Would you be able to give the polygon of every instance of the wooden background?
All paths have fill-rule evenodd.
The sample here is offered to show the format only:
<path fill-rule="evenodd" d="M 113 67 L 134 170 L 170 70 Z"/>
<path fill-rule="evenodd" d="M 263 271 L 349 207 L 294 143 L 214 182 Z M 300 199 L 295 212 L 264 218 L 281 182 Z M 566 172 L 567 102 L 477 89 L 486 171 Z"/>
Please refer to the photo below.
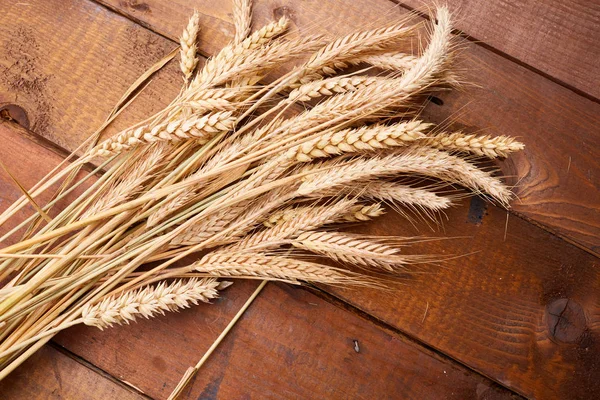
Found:
<path fill-rule="evenodd" d="M 518 136 L 527 149 L 500 164 L 519 197 L 510 213 L 475 198 L 452 209 L 440 228 L 415 227 L 393 214 L 362 229 L 371 233 L 464 237 L 430 244 L 422 250 L 436 254 L 469 254 L 438 269 L 404 279 L 394 292 L 321 287 L 308 289 L 270 283 L 198 375 L 184 397 L 191 399 L 273 398 L 464 399 L 600 399 L 600 192 L 598 187 L 600 147 L 600 5 L 597 0 L 446 1 L 457 13 L 463 51 L 459 68 L 479 87 L 441 95 L 442 104 L 430 104 L 425 117 L 440 122 L 450 115 L 469 130 Z M 231 3 L 226 0 L 0 0 L 0 111 L 12 121 L 0 121 L 0 158 L 27 187 L 32 185 L 98 127 L 129 85 L 147 68 L 175 47 L 177 37 L 195 7 L 201 14 L 200 53 L 209 57 L 232 38 Z M 0 384 L 1 399 L 165 399 L 188 367 L 194 365 L 254 289 L 256 283 L 238 282 L 217 301 L 177 314 L 103 331 L 81 326 L 64 332 Z M 423 3 L 419 0 L 256 0 L 255 27 L 286 14 L 297 34 L 315 33 L 338 34 L 389 22 Z M 108 135 L 164 107 L 177 92 L 182 81 L 176 62 L 171 62 L 152 82 L 135 104 L 108 129 Z M 8 206 L 20 193 L 0 171 L 0 209 Z"/>

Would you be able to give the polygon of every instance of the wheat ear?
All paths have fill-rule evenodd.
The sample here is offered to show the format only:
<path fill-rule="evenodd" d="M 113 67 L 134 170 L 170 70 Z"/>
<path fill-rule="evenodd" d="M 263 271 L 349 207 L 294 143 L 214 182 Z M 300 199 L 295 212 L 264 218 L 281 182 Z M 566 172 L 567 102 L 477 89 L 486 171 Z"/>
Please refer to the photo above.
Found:
<path fill-rule="evenodd" d="M 384 243 L 384 240 L 373 238 L 365 238 L 362 236 L 345 233 L 331 232 L 310 231 L 301 234 L 296 240 L 292 241 L 293 246 L 318 254 L 323 255 L 336 261 L 348 263 L 356 266 L 381 268 L 390 271 L 407 264 L 419 258 L 420 257 L 402 256 L 398 255 L 400 250 Z"/>
<path fill-rule="evenodd" d="M 196 47 L 197 36 L 199 31 L 199 14 L 196 10 L 189 21 L 180 38 L 180 48 L 181 46 L 180 55 L 181 59 L 180 64 L 181 71 L 183 72 L 186 82 L 189 80 L 195 69 L 198 62 L 198 58 L 196 55 L 197 48 Z"/>
<path fill-rule="evenodd" d="M 359 284 L 364 282 L 365 278 L 346 270 L 326 266 L 321 264 L 277 256 L 244 253 L 240 254 L 220 252 L 216 252 L 207 255 L 197 262 L 188 267 L 198 272 L 218 277 L 258 278 L 283 281 L 294 284 L 298 284 L 302 281 L 331 284 Z"/>
<path fill-rule="evenodd" d="M 91 155 L 105 156 L 126 151 L 136 146 L 162 141 L 167 141 L 171 142 L 189 139 L 195 139 L 198 144 L 204 144 L 218 133 L 231 131 L 235 127 L 236 119 L 228 110 L 227 112 L 216 112 L 201 116 L 194 116 L 161 123 L 151 128 L 144 126 L 122 132 L 106 140 L 91 151 Z"/>
<path fill-rule="evenodd" d="M 94 305 L 85 305 L 82 310 L 82 319 L 84 324 L 97 327 L 101 329 L 117 324 L 129 323 L 139 317 L 150 318 L 159 314 L 164 315 L 164 313 L 190 307 L 192 303 L 196 305 L 200 302 L 206 302 L 219 296 L 217 291 L 230 285 L 230 282 L 220 282 L 214 279 L 204 279 L 198 280 L 193 278 L 188 280 L 179 280 L 168 285 L 164 281 L 153 287 L 148 287 L 123 293 L 115 297 L 109 297 Z"/>
<path fill-rule="evenodd" d="M 493 159 L 499 157 L 507 157 L 510 153 L 524 149 L 524 144 L 511 137 L 505 136 L 498 136 L 492 137 L 488 135 L 483 136 L 479 136 L 471 134 L 465 134 L 461 132 L 453 133 L 441 133 L 431 137 L 423 138 L 420 142 L 429 146 L 444 150 L 451 151 L 465 152 L 487 157 Z"/>
<path fill-rule="evenodd" d="M 405 146 L 423 137 L 432 124 L 416 120 L 389 125 L 380 125 L 380 124 L 353 129 L 347 129 L 336 132 L 328 133 L 290 149 L 287 154 L 288 158 L 301 162 L 309 162 L 316 158 L 328 157 L 345 153 L 352 153 L 377 150 L 392 147 Z"/>
<path fill-rule="evenodd" d="M 344 212 L 340 215 L 340 222 L 362 222 L 370 220 L 384 214 L 384 209 L 377 203 L 367 205 L 359 204 L 351 206 Z M 280 224 L 300 217 L 306 213 L 310 212 L 315 206 L 302 206 L 298 207 L 292 207 L 280 210 L 270 215 L 263 223 L 264 226 L 270 228 Z M 333 195 L 339 194 L 338 192 Z"/>
<path fill-rule="evenodd" d="M 252 11 L 252 0 L 233 0 L 233 17 L 235 28 L 235 32 L 234 43 L 239 43 L 246 39 L 250 33 L 251 29 Z"/>
<path fill-rule="evenodd" d="M 439 179 L 450 183 L 461 184 L 477 193 L 481 192 L 486 193 L 502 203 L 506 205 L 511 197 L 511 192 L 500 180 L 481 170 L 467 161 L 439 150 L 422 147 L 412 147 L 403 153 L 390 155 L 385 157 L 375 157 L 368 159 L 356 159 L 307 176 L 298 190 L 299 194 L 305 196 L 313 196 L 360 181 L 367 181 L 378 177 L 391 176 L 399 174 L 417 174 Z"/>

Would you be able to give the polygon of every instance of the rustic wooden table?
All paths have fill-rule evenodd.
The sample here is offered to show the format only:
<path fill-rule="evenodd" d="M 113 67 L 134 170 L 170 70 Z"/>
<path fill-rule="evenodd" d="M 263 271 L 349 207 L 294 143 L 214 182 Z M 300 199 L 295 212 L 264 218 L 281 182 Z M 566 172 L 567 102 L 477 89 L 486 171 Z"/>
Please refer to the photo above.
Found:
<path fill-rule="evenodd" d="M 417 229 L 395 214 L 364 229 L 374 234 L 462 236 L 462 240 L 430 242 L 424 250 L 436 254 L 467 254 L 430 273 L 407 278 L 396 292 L 334 288 L 302 289 L 270 283 L 194 380 L 184 398 L 328 398 L 503 399 L 525 397 L 544 399 L 600 399 L 600 192 L 598 188 L 600 148 L 600 2 L 596 1 L 524 0 L 516 3 L 503 1 L 447 0 L 452 9 L 460 9 L 458 23 L 463 51 L 460 65 L 470 80 L 481 86 L 444 94 L 425 111 L 426 118 L 439 122 L 450 116 L 469 130 L 515 135 L 527 144 L 525 151 L 500 164 L 519 196 L 510 213 L 474 198 L 451 210 L 439 230 Z M 0 0 L 0 110 L 15 121 L 0 123 L 0 158 L 29 187 L 99 125 L 127 87 L 146 69 L 176 46 L 176 39 L 195 7 L 201 14 L 200 52 L 205 55 L 213 54 L 233 36 L 230 0 Z M 0 399 L 117 399 L 166 398 L 189 366 L 194 365 L 257 285 L 243 281 L 228 289 L 214 305 L 203 305 L 181 313 L 104 331 L 81 326 L 64 332 L 0 384 Z M 257 26 L 286 13 L 294 22 L 293 31 L 343 34 L 360 27 L 392 21 L 420 4 L 422 0 L 403 0 L 399 5 L 389 0 L 256 0 L 255 19 Z M 167 105 L 182 83 L 176 63 L 171 61 L 130 109 L 109 130 L 108 135 Z M 0 209 L 8 206 L 20 193 L 0 171 Z"/>

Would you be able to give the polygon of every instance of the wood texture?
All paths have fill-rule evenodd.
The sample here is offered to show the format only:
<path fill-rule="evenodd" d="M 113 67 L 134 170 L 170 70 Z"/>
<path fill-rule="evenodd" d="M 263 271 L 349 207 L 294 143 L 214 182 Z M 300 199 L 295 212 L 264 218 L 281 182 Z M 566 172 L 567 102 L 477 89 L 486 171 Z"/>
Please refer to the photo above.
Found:
<path fill-rule="evenodd" d="M 468 126 L 471 131 L 518 136 L 526 145 L 526 150 L 502 165 L 504 174 L 512 176 L 519 199 L 512 207 L 525 217 L 549 227 L 552 231 L 569 238 L 595 252 L 600 252 L 600 219 L 597 215 L 600 208 L 600 191 L 596 177 L 600 145 L 600 104 L 591 101 L 539 75 L 471 42 L 462 39 L 459 67 L 468 81 L 480 86 L 452 92 L 441 98 L 445 102 L 442 110 L 429 111 L 438 122 L 449 119 Z M 318 33 L 329 35 L 342 35 L 354 30 L 396 21 L 407 11 L 386 0 L 374 0 L 305 2 L 272 0 L 256 1 L 254 17 L 256 27 L 285 14 L 293 21 L 292 31 L 302 35 Z M 199 50 L 207 55 L 214 54 L 233 37 L 233 29 L 230 3 L 226 1 L 166 1 L 160 0 L 132 1 L 100 0 L 115 10 L 139 21 L 165 36 L 176 39 L 189 14 L 196 8 L 201 13 Z"/>
<path fill-rule="evenodd" d="M 478 398 L 513 399 L 518 397 L 447 359 L 443 358 L 397 335 L 386 331 L 299 288 L 270 283 L 199 372 L 184 398 L 193 399 L 281 398 L 454 399 Z M 151 321 L 144 320 L 129 326 L 117 327 L 103 332 L 91 327 L 78 327 L 60 334 L 57 341 L 115 376 L 123 377 L 155 399 L 165 399 L 188 367 L 194 365 L 249 296 L 256 285 L 250 282 L 237 282 L 212 305 L 203 305 Z M 359 351 L 354 350 L 356 339 Z"/>
<path fill-rule="evenodd" d="M 25 111 L 26 127 L 71 151 L 100 126 L 110 111 L 130 85 L 148 68 L 172 50 L 175 44 L 92 2 L 51 1 L 15 2 L 2 0 L 0 4 L 0 95 L 0 109 L 7 105 L 16 105 Z M 176 62 L 154 77 L 153 82 L 131 107 L 107 130 L 109 134 L 140 120 L 163 108 L 178 91 L 182 82 Z"/>
<path fill-rule="evenodd" d="M 423 268 L 422 273 L 407 277 L 396 291 L 389 293 L 372 290 L 325 289 L 334 292 L 342 299 L 412 336 L 516 390 L 528 397 L 544 399 L 573 399 L 596 398 L 600 395 L 600 263 L 598 259 L 517 217 L 508 217 L 506 212 L 474 198 L 469 207 L 458 207 L 449 212 L 439 232 L 418 231 L 395 213 L 356 230 L 370 234 L 387 235 L 421 235 L 457 238 L 424 243 L 420 250 L 444 258 L 460 256 L 440 263 L 439 267 Z M 418 247 L 407 252 L 418 251 Z"/>
<path fill-rule="evenodd" d="M 426 249 L 429 253 L 460 255 L 480 252 L 445 264 L 429 273 L 407 279 L 394 295 L 365 291 L 336 291 L 337 295 L 387 323 L 524 394 L 541 398 L 593 398 L 600 394 L 599 381 L 600 282 L 597 259 L 521 219 L 510 216 L 504 242 L 506 213 L 476 200 L 451 212 L 440 236 L 473 236 L 470 240 L 429 243 Z M 476 45 L 465 44 L 463 67 L 483 88 L 442 96 L 443 106 L 430 105 L 428 117 L 439 121 L 458 112 L 458 121 L 474 130 L 520 135 L 528 147 L 525 153 L 503 164 L 504 173 L 523 177 L 518 190 L 522 204 L 514 204 L 518 212 L 598 251 L 598 192 L 597 183 L 598 105 L 540 76 Z M 31 9 L 3 1 L 1 42 L 7 57 L 0 60 L 5 75 L 20 65 L 33 65 L 52 78 L 30 76 L 25 69 L 0 85 L 0 97 L 10 95 L 10 101 L 24 105 L 33 127 L 51 139 L 60 136 L 62 144 L 70 148 L 96 127 L 137 74 L 131 71 L 144 59 L 146 67 L 171 49 L 172 43 L 90 2 L 26 2 Z M 212 374 L 201 377 L 191 393 L 196 396 L 206 388 L 222 387 L 224 399 L 243 380 L 253 384 L 249 391 L 258 391 L 269 375 L 293 386 L 288 398 L 312 386 L 308 379 L 330 379 L 342 387 L 357 384 L 354 372 L 336 381 L 337 367 L 345 361 L 333 349 L 343 355 L 347 345 L 331 342 L 353 316 L 299 312 L 287 307 L 288 289 L 274 285 L 264 312 L 273 322 L 257 319 L 244 337 L 231 337 L 229 354 L 226 349 Z M 191 311 L 201 322 L 179 337 L 175 315 L 162 325 L 156 321 L 140 331 L 140 325 L 107 332 L 85 332 L 85 336 L 61 337 L 61 343 L 120 378 L 145 385 L 160 397 L 169 390 L 157 384 L 175 384 L 185 369 L 196 361 L 211 341 L 194 336 L 203 327 L 204 312 Z M 397 18 L 398 9 L 390 10 L 388 2 L 258 2 L 257 22 L 288 14 L 301 32 L 327 29 L 333 33 L 343 33 L 355 27 Z M 123 1 L 109 4 L 169 37 L 176 37 L 194 5 L 203 12 L 201 47 L 207 55 L 220 47 L 233 33 L 229 2 L 166 2 L 157 0 L 144 2 Z M 181 81 L 172 66 L 155 81 L 157 92 L 147 92 L 148 99 L 120 122 L 133 121 L 166 103 Z M 407 356 L 408 364 L 395 365 L 388 348 L 369 361 L 369 368 L 393 368 L 423 376 L 433 385 L 444 385 L 442 376 L 419 369 L 432 355 Z M 286 348 L 299 349 L 292 368 L 262 369 L 261 364 L 248 364 L 264 357 L 280 358 Z M 416 234 L 406 222 L 393 215 L 369 229 L 382 234 Z M 31 94 L 10 84 L 23 76 L 53 83 L 47 93 Z M 41 60 L 28 59 L 15 36 L 21 25 L 33 34 L 27 43 L 42 43 L 41 50 L 28 49 Z M 66 107 L 53 107 L 48 131 L 41 128 L 36 112 L 40 98 Z M 306 337 L 313 330 L 304 321 L 323 316 L 330 317 L 316 322 L 337 327 L 313 338 Z M 336 374 L 311 376 L 297 383 L 303 374 L 293 375 L 304 364 Z M 267 331 L 281 325 L 298 335 L 289 343 Z M 70 32 L 92 32 L 69 40 L 67 53 L 55 26 Z M 394 389 L 411 395 L 411 385 L 435 396 L 419 383 L 401 380 Z M 73 74 L 57 72 L 76 68 L 78 58 L 88 60 L 90 72 Z M 128 359 L 146 353 L 157 355 L 155 367 Z M 136 57 L 127 48 L 137 35 L 126 33 L 128 27 L 143 38 Z M 478 391 L 475 377 L 456 390 L 465 395 Z M 198 346 L 190 355 L 180 355 L 171 348 Z M 165 52 L 150 57 L 144 46 L 153 44 Z M 215 309 L 214 319 L 224 327 L 228 318 Z M 375 343 L 390 333 L 368 332 Z M 232 289 L 225 294 L 233 299 L 238 291 L 249 295 L 249 289 Z M 245 378 L 236 378 L 237 368 L 251 368 Z M 172 376 L 158 382 L 160 366 Z M 92 54 L 98 59 L 86 58 L 91 49 L 111 49 Z M 89 107 L 103 109 L 87 120 Z M 66 108 L 72 98 L 85 105 Z M 403 347 L 398 352 L 400 358 L 412 352 Z M 25 172 L 42 162 L 23 165 Z M 234 373 L 221 373 L 231 363 Z M 56 48 L 69 55 L 55 56 Z M 327 356 L 314 362 L 320 351 Z M 95 68 L 97 62 L 111 73 Z M 122 70 L 129 78 L 121 82 Z M 470 101 L 467 113 L 462 107 Z M 268 365 L 281 366 L 280 360 Z"/>
<path fill-rule="evenodd" d="M 599 25 L 600 21 L 600 4 L 596 1 L 574 0 L 561 1 L 547 0 L 524 0 L 520 1 L 492 0 L 485 1 L 471 0 L 449 0 L 445 3 L 458 14 L 456 27 L 472 37 L 548 75 L 597 99 L 600 99 L 600 66 L 597 61 L 600 57 Z M 418 0 L 402 0 L 398 2 L 418 9 L 423 6 L 423 2 Z"/>
<path fill-rule="evenodd" d="M 103 400 L 108 399 L 131 400 L 139 400 L 147 398 L 115 382 L 80 363 L 50 346 L 45 346 L 21 366 L 7 379 L 0 382 L 0 393 L 3 400 L 37 400 L 58 399 L 81 400 Z"/>

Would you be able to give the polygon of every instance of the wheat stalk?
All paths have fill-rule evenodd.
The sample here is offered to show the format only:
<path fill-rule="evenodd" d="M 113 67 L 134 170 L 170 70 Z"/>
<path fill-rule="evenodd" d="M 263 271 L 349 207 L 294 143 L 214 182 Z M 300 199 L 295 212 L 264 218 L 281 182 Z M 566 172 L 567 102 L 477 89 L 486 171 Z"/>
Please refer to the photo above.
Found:
<path fill-rule="evenodd" d="M 252 0 L 233 0 L 233 18 L 235 26 L 235 32 L 234 43 L 239 43 L 246 39 L 250 33 L 251 29 L 252 11 Z"/>
<path fill-rule="evenodd" d="M 293 246 L 315 253 L 320 254 L 337 261 L 351 264 L 356 266 L 380 268 L 391 271 L 415 261 L 420 257 L 402 256 L 399 255 L 400 250 L 391 246 L 376 238 L 365 238 L 361 236 L 346 233 L 330 232 L 309 231 L 301 234 L 292 243 Z"/>

